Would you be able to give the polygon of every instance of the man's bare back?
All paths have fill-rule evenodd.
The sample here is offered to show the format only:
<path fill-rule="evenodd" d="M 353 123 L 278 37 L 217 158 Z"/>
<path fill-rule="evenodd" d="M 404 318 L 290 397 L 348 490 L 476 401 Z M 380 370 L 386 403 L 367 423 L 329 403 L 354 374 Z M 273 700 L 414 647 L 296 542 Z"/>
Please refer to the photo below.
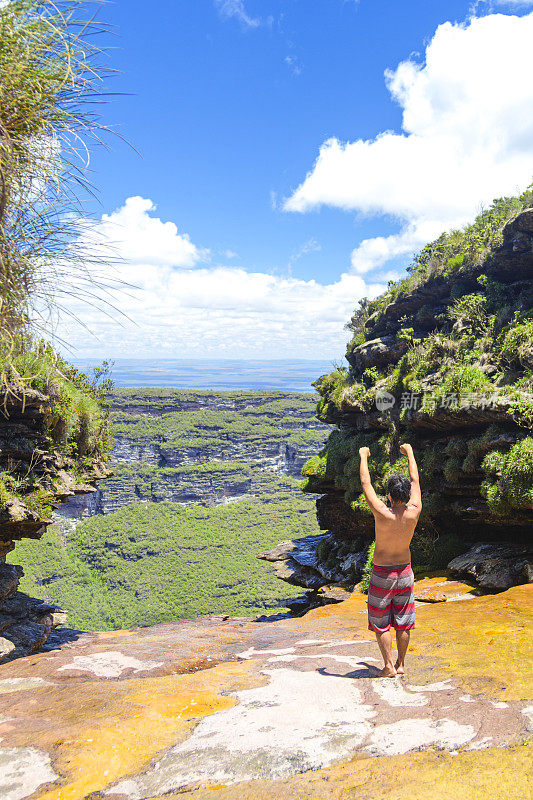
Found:
<path fill-rule="evenodd" d="M 369 448 L 360 448 L 361 459 L 360 472 L 362 488 L 375 519 L 375 528 L 376 544 L 374 554 L 374 564 L 385 566 L 410 563 L 411 559 L 410 544 L 422 509 L 420 485 L 417 466 L 411 445 L 403 444 L 400 449 L 408 458 L 411 483 L 411 494 L 408 503 L 392 503 L 391 507 L 387 506 L 377 495 L 372 486 L 368 469 Z"/>

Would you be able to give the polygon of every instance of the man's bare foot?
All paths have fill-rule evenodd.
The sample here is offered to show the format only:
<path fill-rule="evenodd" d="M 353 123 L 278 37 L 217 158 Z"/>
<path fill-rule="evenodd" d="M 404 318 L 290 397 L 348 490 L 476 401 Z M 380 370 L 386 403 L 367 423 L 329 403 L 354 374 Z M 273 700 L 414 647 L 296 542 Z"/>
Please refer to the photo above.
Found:
<path fill-rule="evenodd" d="M 385 666 L 379 673 L 379 677 L 393 677 L 397 674 L 395 668 L 391 666 Z"/>
<path fill-rule="evenodd" d="M 395 669 L 397 674 L 403 675 L 405 672 L 403 664 L 400 664 L 398 660 L 395 665 Z"/>

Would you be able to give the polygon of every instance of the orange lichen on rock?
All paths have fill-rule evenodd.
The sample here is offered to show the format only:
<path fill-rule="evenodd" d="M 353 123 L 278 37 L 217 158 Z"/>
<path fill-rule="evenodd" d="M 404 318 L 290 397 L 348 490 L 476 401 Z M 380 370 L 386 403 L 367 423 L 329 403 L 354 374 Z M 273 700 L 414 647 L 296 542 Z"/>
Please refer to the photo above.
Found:
<path fill-rule="evenodd" d="M 433 671 L 437 659 L 439 675 L 446 677 L 452 674 L 465 681 L 465 686 L 501 699 L 533 699 L 533 672 L 530 667 L 533 650 L 533 584 L 513 587 L 502 593 L 477 597 L 466 600 L 441 603 L 418 603 L 416 609 L 416 628 L 412 631 L 410 650 L 411 654 L 431 658 Z M 355 592 L 347 601 L 310 610 L 305 616 L 289 623 L 306 630 L 327 624 L 330 630 L 364 638 L 372 635 L 367 629 L 366 596 Z"/>
<path fill-rule="evenodd" d="M 530 673 L 533 586 L 520 586 L 500 594 L 442 603 L 419 603 L 405 677 L 379 680 L 380 651 L 367 625 L 366 596 L 355 592 L 347 601 L 311 610 L 302 617 L 255 623 L 240 618 L 188 620 L 109 636 L 86 634 L 58 650 L 0 666 L 0 760 L 5 766 L 13 796 L 53 800 L 86 800 L 95 796 L 149 798 L 153 797 L 234 800 L 295 800 L 406 799 L 473 800 L 479 796 L 510 798 L 527 796 L 527 775 L 531 762 L 530 733 L 533 726 L 533 687 Z M 18 776 L 26 774 L 29 755 L 35 760 L 32 789 L 22 793 Z"/>
<path fill-rule="evenodd" d="M 236 698 L 220 695 L 221 690 L 229 691 L 255 685 L 265 680 L 253 675 L 254 661 L 229 663 L 193 674 L 147 678 L 127 682 L 128 688 L 135 689 L 118 698 L 111 693 L 107 722 L 95 728 L 88 727 L 79 732 L 79 738 L 59 742 L 58 756 L 55 765 L 56 770 L 68 779 L 68 783 L 38 796 L 40 800 L 80 800 L 95 792 L 101 791 L 118 779 L 139 771 L 152 760 L 157 753 L 186 738 L 195 723 L 204 716 L 235 705 Z M 83 704 L 79 710 L 82 721 L 82 712 Z"/>
<path fill-rule="evenodd" d="M 461 678 L 466 686 L 502 700 L 523 699 L 533 699 L 533 671 L 530 666 L 533 650 L 533 584 L 513 587 L 501 594 L 483 596 L 470 600 L 432 605 L 419 614 L 417 630 L 414 636 L 415 652 L 429 658 L 437 659 L 448 672 Z"/>

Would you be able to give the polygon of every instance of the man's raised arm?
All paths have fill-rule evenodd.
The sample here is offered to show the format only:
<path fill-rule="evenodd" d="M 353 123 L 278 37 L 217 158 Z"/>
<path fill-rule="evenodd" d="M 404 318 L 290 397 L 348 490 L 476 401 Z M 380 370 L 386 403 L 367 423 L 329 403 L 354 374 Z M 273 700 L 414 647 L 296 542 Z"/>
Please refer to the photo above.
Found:
<path fill-rule="evenodd" d="M 420 510 L 422 506 L 421 496 L 421 492 L 418 469 L 411 444 L 404 443 L 400 447 L 400 452 L 406 455 L 408 459 L 409 472 L 411 483 L 411 491 L 410 504 L 417 506 Z"/>
<path fill-rule="evenodd" d="M 361 447 L 359 451 L 360 459 L 360 478 L 363 491 L 366 499 L 371 509 L 374 514 L 380 514 L 385 513 L 389 510 L 386 505 L 377 495 L 372 485 L 368 467 L 368 459 L 370 452 L 369 447 Z"/>

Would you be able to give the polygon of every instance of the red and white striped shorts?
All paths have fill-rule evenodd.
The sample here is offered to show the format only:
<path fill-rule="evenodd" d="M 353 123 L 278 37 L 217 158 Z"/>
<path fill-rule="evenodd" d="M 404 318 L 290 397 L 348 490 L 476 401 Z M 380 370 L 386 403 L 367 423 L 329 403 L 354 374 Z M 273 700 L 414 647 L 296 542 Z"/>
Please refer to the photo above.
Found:
<path fill-rule="evenodd" d="M 367 603 L 368 613 L 368 629 L 379 632 L 384 632 L 390 629 L 391 623 L 396 630 L 407 630 L 415 628 L 414 583 L 414 576 L 411 563 L 399 565 L 389 566 L 382 566 L 374 565 L 370 578 Z"/>

